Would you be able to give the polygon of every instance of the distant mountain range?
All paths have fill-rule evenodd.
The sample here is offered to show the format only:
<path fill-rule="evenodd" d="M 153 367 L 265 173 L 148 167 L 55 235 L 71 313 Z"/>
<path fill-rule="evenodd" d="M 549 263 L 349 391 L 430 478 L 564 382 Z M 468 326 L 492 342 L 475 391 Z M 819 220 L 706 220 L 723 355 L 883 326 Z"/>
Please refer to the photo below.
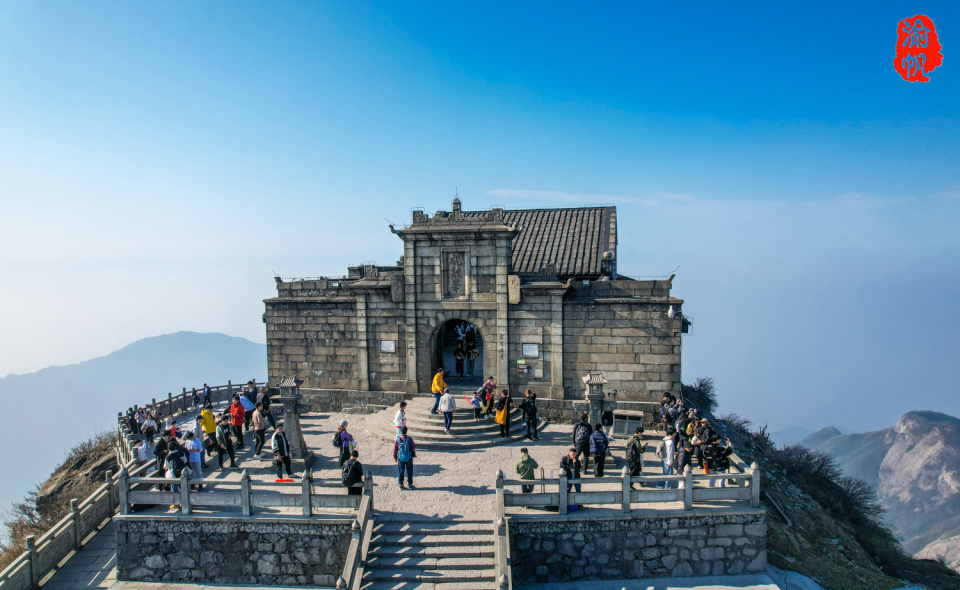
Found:
<path fill-rule="evenodd" d="M 904 414 L 895 426 L 883 430 L 858 434 L 843 434 L 831 427 L 815 432 L 799 442 L 805 446 L 826 452 L 835 457 L 845 473 L 860 478 L 876 487 L 881 503 L 886 510 L 886 519 L 900 537 L 907 552 L 923 558 L 936 558 L 942 555 L 952 568 L 960 571 L 960 419 L 936 412 L 918 411 Z"/>
<path fill-rule="evenodd" d="M 217 333 L 178 332 L 139 340 L 108 355 L 76 364 L 50 367 L 31 373 L 0 378 L 0 397 L 4 402 L 6 440 L 11 441 L 7 452 L 0 456 L 0 470 L 5 476 L 0 479 L 0 508 L 21 499 L 27 491 L 50 475 L 71 447 L 100 431 L 116 429 L 116 414 L 135 404 L 148 403 L 151 398 L 164 398 L 168 392 L 179 393 L 183 387 L 200 387 L 205 382 L 214 385 L 265 378 L 267 371 L 265 345 Z"/>

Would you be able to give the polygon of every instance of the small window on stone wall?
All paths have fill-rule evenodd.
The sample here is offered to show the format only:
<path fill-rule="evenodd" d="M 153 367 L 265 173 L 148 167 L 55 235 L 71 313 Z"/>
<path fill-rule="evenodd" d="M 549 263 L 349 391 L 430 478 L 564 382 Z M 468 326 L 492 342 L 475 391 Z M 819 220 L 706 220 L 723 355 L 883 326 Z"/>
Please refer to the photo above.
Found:
<path fill-rule="evenodd" d="M 380 352 L 384 354 L 396 354 L 396 340 L 380 340 Z"/>

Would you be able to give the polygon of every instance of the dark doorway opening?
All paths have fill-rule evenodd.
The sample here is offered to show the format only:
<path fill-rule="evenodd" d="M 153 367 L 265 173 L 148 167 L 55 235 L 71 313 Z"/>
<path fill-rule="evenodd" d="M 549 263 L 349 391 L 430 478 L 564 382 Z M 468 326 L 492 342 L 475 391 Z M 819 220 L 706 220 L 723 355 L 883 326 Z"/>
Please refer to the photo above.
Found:
<path fill-rule="evenodd" d="M 447 320 L 439 329 L 434 344 L 434 354 L 435 368 L 443 367 L 445 371 L 445 381 L 452 389 L 475 390 L 484 382 L 483 364 L 484 350 L 483 339 L 478 328 L 472 323 L 459 319 Z M 456 362 L 458 342 L 461 345 L 464 357 L 462 365 Z"/>

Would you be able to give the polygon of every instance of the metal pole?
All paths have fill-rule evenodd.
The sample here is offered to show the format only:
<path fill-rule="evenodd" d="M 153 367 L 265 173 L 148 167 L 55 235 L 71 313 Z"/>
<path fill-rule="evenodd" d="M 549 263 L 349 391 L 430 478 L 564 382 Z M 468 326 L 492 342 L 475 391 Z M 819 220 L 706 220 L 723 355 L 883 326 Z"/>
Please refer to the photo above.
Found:
<path fill-rule="evenodd" d="M 72 516 L 75 542 L 74 545 L 76 550 L 80 550 L 82 541 L 81 534 L 81 529 L 80 516 L 78 506 L 78 499 L 70 499 L 70 509 Z"/>

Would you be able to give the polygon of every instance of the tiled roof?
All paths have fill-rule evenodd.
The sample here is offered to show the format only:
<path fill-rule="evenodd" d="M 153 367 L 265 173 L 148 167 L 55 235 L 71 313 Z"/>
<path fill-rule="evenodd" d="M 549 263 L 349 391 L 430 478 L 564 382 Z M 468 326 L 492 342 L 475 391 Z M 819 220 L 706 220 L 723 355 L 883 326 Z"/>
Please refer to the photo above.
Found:
<path fill-rule="evenodd" d="M 512 243 L 512 264 L 514 274 L 540 274 L 546 265 L 553 263 L 556 267 L 556 275 L 563 278 L 571 277 L 582 278 L 601 276 L 601 262 L 604 252 L 613 251 L 615 261 L 617 240 L 615 207 L 583 207 L 585 208 L 503 210 L 504 223 L 518 226 L 519 231 Z"/>

